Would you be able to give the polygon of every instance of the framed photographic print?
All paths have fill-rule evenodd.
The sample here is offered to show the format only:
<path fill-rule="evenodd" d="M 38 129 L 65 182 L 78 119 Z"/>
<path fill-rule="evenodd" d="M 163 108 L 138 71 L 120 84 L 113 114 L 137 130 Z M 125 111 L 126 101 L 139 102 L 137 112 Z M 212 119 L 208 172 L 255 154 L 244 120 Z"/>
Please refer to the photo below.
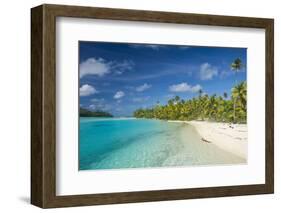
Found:
<path fill-rule="evenodd" d="M 273 19 L 146 11 L 55 5 L 42 5 L 31 9 L 31 61 L 32 105 L 31 178 L 31 203 L 42 208 L 169 200 L 273 193 L 274 187 L 274 25 Z"/>

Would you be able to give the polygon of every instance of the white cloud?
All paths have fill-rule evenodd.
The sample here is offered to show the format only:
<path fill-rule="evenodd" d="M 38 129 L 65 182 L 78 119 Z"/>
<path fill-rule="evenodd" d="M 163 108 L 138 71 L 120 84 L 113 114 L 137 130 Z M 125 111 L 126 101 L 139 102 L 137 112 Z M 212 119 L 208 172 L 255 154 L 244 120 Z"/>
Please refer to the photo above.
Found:
<path fill-rule="evenodd" d="M 173 94 L 168 94 L 164 96 L 164 98 L 169 99 L 173 98 L 177 95 Z"/>
<path fill-rule="evenodd" d="M 101 77 L 107 74 L 112 73 L 119 75 L 123 74 L 124 72 L 128 70 L 132 70 L 134 66 L 134 62 L 129 60 L 125 60 L 121 62 L 111 61 L 108 62 L 102 58 L 88 58 L 87 60 L 83 62 L 79 65 L 80 71 L 80 78 L 81 78 L 87 75 L 95 75 Z"/>
<path fill-rule="evenodd" d="M 85 84 L 81 86 L 79 90 L 80 94 L 80 96 L 89 96 L 89 95 L 98 93 L 98 92 L 94 87 L 87 84 Z"/>
<path fill-rule="evenodd" d="M 148 101 L 150 98 L 150 96 L 145 96 L 147 97 L 136 97 L 131 100 L 134 102 L 140 103 Z"/>
<path fill-rule="evenodd" d="M 91 102 L 96 103 L 101 103 L 105 102 L 105 99 L 104 98 L 96 99 L 98 98 L 95 98 L 91 99 Z"/>
<path fill-rule="evenodd" d="M 163 48 L 166 46 L 164 45 L 150 44 L 134 44 L 130 45 L 130 47 L 137 48 L 150 48 L 154 50 L 160 50 L 158 49 Z"/>
<path fill-rule="evenodd" d="M 110 64 L 105 62 L 105 60 L 101 58 L 95 59 L 97 58 L 90 58 L 80 64 L 79 69 L 80 67 L 80 78 L 84 77 L 86 75 L 93 75 L 102 76 L 110 72 Z"/>
<path fill-rule="evenodd" d="M 202 91 L 202 87 L 198 84 L 192 87 L 191 88 L 191 92 L 195 93 L 198 92 L 199 92 L 200 88 Z"/>
<path fill-rule="evenodd" d="M 201 80 L 211 80 L 213 77 L 218 75 L 218 70 L 217 68 L 212 66 L 208 63 L 203 63 L 200 67 L 199 76 Z"/>
<path fill-rule="evenodd" d="M 179 49 L 184 50 L 192 48 L 189 46 L 178 46 Z"/>
<path fill-rule="evenodd" d="M 133 61 L 127 60 L 122 61 L 124 62 L 111 62 L 111 69 L 115 74 L 120 75 L 124 73 L 125 71 L 132 70 L 134 66 L 135 65 Z"/>
<path fill-rule="evenodd" d="M 116 113 L 117 112 L 120 112 L 124 110 L 122 109 L 124 108 L 119 107 L 115 108 Z"/>
<path fill-rule="evenodd" d="M 89 105 L 89 108 L 93 110 L 100 111 L 108 111 L 112 109 L 112 108 L 109 104 L 101 103 L 95 103 L 97 104 L 93 104 Z"/>
<path fill-rule="evenodd" d="M 162 48 L 165 46 L 155 45 L 144 45 L 147 47 L 152 49 L 157 50 L 162 47 Z"/>
<path fill-rule="evenodd" d="M 149 48 L 154 50 L 158 50 L 162 48 L 167 48 L 167 46 L 166 45 L 156 44 L 131 44 L 130 47 L 135 48 Z M 178 48 L 183 50 L 191 48 L 190 46 L 175 46 Z"/>
<path fill-rule="evenodd" d="M 173 85 L 170 86 L 169 89 L 171 92 L 193 92 L 193 93 L 197 92 L 201 89 L 203 88 L 198 84 L 194 86 L 192 86 L 184 82 L 184 83 L 177 84 Z"/>
<path fill-rule="evenodd" d="M 115 98 L 113 99 L 118 99 L 122 98 L 125 94 L 123 91 L 120 91 L 116 92 L 116 93 L 113 97 Z"/>
<path fill-rule="evenodd" d="M 234 75 L 234 72 L 231 70 L 225 70 L 221 71 L 219 75 L 221 79 L 222 78 L 223 79 L 228 77 Z"/>
<path fill-rule="evenodd" d="M 107 104 L 105 99 L 103 98 L 98 99 L 94 98 L 92 99 L 91 100 L 92 104 L 90 105 L 89 106 L 90 109 L 100 111 L 108 111 L 112 109 L 111 105 Z"/>
<path fill-rule="evenodd" d="M 186 83 L 180 83 L 182 84 L 171 85 L 169 88 L 170 91 L 175 92 L 185 92 L 190 90 L 190 85 L 189 85 Z"/>
<path fill-rule="evenodd" d="M 136 87 L 136 91 L 138 92 L 142 92 L 150 88 L 151 88 L 152 85 L 150 85 L 146 83 L 140 86 Z"/>

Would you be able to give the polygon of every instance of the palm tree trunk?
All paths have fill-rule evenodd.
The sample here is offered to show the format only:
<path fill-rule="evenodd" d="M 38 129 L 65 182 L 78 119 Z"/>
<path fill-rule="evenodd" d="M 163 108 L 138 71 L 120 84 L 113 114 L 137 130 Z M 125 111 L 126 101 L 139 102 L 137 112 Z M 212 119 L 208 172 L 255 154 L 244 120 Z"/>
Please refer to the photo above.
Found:
<path fill-rule="evenodd" d="M 236 98 L 234 98 L 234 107 L 233 118 L 233 122 L 236 123 L 236 117 L 235 113 L 236 103 Z"/>
<path fill-rule="evenodd" d="M 234 97 L 233 104 L 234 108 L 233 117 L 233 122 L 236 123 L 236 112 L 235 114 L 236 106 L 236 97 Z M 235 85 L 234 86 L 238 85 L 237 84 L 237 69 L 235 72 Z"/>

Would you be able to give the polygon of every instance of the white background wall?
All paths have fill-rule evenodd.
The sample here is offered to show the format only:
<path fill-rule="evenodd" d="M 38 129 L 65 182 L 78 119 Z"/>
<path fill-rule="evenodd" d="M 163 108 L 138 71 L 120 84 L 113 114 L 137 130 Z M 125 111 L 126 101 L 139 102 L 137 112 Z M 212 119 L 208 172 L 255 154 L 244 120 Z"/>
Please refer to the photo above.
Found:
<path fill-rule="evenodd" d="M 85 1 L 65 0 L 44 2 L 37 0 L 28 0 L 22 1 L 10 0 L 1 2 L 0 11 L 1 32 L 0 37 L 0 70 L 1 74 L 0 85 L 1 102 L 0 107 L 0 135 L 1 139 L 0 156 L 1 173 L 0 178 L 0 212 L 10 212 L 14 211 L 27 212 L 38 212 L 43 210 L 29 205 L 30 173 L 30 8 L 43 3 L 50 3 L 109 7 L 182 12 L 259 17 L 269 17 L 275 19 L 275 101 L 275 181 L 275 195 L 246 196 L 238 197 L 203 199 L 147 203 L 114 205 L 104 206 L 53 209 L 48 212 L 60 212 L 69 211 L 90 212 L 94 211 L 101 212 L 146 212 L 150 211 L 173 212 L 225 212 L 229 213 L 236 212 L 257 211 L 278 212 L 277 208 L 281 206 L 281 194 L 280 175 L 281 147 L 279 143 L 281 138 L 280 131 L 280 109 L 281 99 L 277 91 L 281 91 L 280 76 L 280 63 L 277 59 L 281 56 L 280 42 L 281 18 L 280 7 L 277 0 L 250 1 L 240 0 L 172 0 L 168 1 L 158 0 L 142 0 L 138 1 L 130 0 L 107 0 Z"/>

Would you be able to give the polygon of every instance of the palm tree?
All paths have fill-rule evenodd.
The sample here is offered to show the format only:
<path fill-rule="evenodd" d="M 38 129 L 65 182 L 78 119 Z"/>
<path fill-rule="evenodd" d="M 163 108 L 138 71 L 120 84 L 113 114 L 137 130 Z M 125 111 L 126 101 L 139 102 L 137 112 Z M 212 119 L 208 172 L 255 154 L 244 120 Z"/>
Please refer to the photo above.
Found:
<path fill-rule="evenodd" d="M 246 95 L 247 95 L 246 87 L 246 83 L 244 82 L 242 82 L 235 86 L 232 90 L 232 96 L 236 101 L 236 109 L 238 114 L 236 116 L 236 121 L 238 116 L 239 120 L 246 120 L 246 105 L 247 99 Z"/>
<path fill-rule="evenodd" d="M 199 93 L 199 97 L 201 97 L 203 92 L 202 88 L 201 90 L 200 88 L 198 92 Z"/>
<path fill-rule="evenodd" d="M 224 91 L 223 96 L 226 100 L 228 96 L 227 92 L 226 91 L 225 93 Z"/>
<path fill-rule="evenodd" d="M 240 58 L 236 58 L 232 64 L 231 65 L 232 70 L 238 71 L 241 70 L 243 65 L 242 66 L 242 62 Z"/>
<path fill-rule="evenodd" d="M 232 89 L 232 94 L 236 99 L 236 100 L 240 102 L 242 107 L 244 108 L 242 109 L 246 109 L 247 95 L 246 86 L 246 82 L 242 82 L 238 84 Z"/>
<path fill-rule="evenodd" d="M 203 90 L 201 89 L 198 90 L 199 95 L 199 99 L 198 102 L 199 100 L 198 106 L 199 104 L 198 108 L 201 119 L 202 120 L 204 120 L 203 116 L 202 103 L 203 105 L 202 101 L 202 98 Z"/>
<path fill-rule="evenodd" d="M 174 100 L 176 104 L 177 103 L 180 101 L 180 97 L 179 96 L 175 96 Z"/>
<path fill-rule="evenodd" d="M 235 75 L 235 85 L 237 85 L 237 74 L 239 71 L 240 69 L 241 71 L 243 64 L 242 66 L 242 62 L 240 58 L 236 58 L 232 64 L 231 65 L 231 69 L 234 71 Z M 236 112 L 236 98 L 234 98 L 233 102 L 233 106 L 234 110 L 233 109 L 233 114 L 234 124 L 236 120 L 235 110 Z"/>
<path fill-rule="evenodd" d="M 205 119 L 209 120 L 227 122 L 240 122 L 244 123 L 247 119 L 247 86 L 245 81 L 238 84 L 233 87 L 230 93 L 223 92 L 223 96 L 217 96 L 216 94 L 209 96 L 206 94 L 200 96 L 194 97 L 191 99 L 184 100 L 177 96 L 169 100 L 166 105 L 160 105 L 159 101 L 158 103 L 151 108 L 142 108 L 138 109 L 134 112 L 134 116 L 138 118 L 153 118 L 165 120 L 198 120 L 196 119 L 205 120 Z M 234 121 L 234 100 L 236 100 L 235 108 L 236 112 L 236 117 Z M 227 100 L 227 96 L 231 96 L 231 98 Z"/>

